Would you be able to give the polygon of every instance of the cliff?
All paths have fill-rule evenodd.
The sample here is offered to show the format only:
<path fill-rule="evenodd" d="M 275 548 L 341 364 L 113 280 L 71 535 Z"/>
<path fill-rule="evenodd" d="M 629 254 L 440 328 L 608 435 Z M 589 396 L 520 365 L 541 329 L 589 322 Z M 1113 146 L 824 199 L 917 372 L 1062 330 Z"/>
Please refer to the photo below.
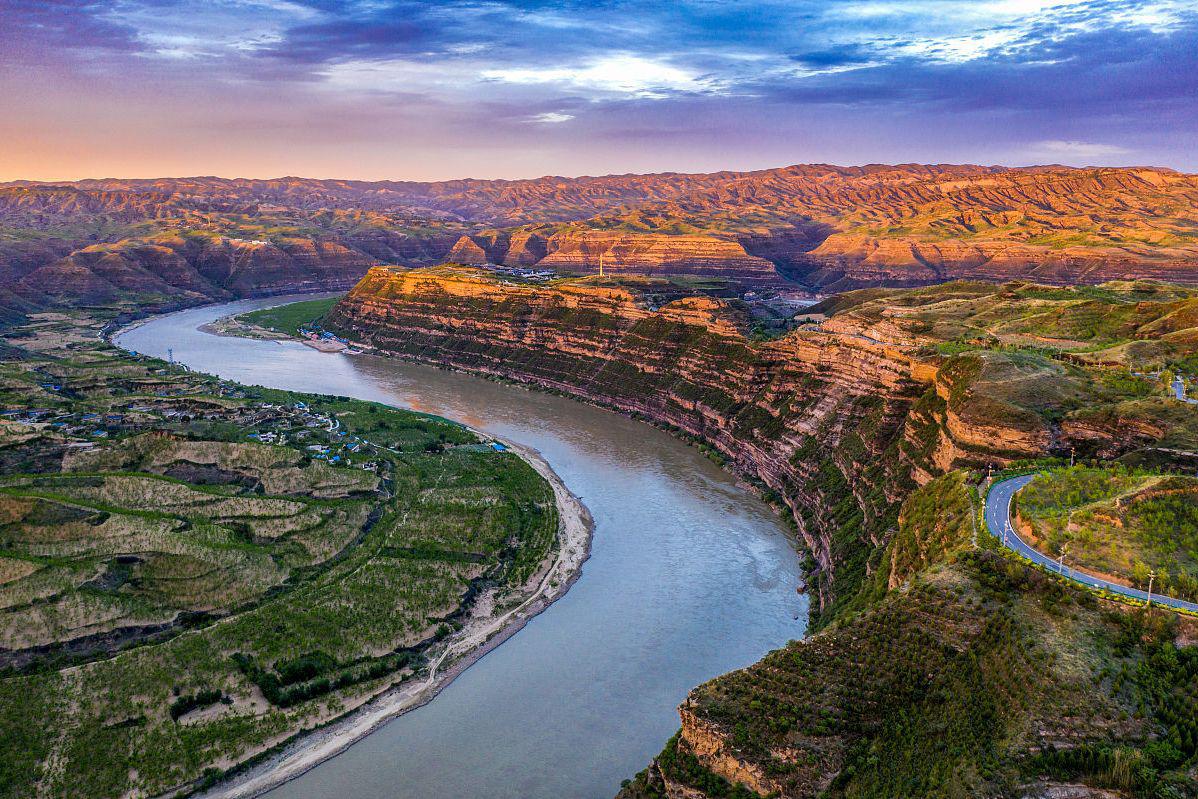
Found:
<path fill-rule="evenodd" d="M 584 280 L 548 288 L 502 284 L 472 270 L 454 269 L 403 271 L 374 268 L 335 309 L 325 323 L 356 341 L 433 363 L 525 381 L 617 408 L 683 432 L 714 447 L 738 469 L 762 483 L 795 508 L 802 535 L 820 563 L 829 568 L 847 540 L 834 541 L 825 521 L 843 497 L 812 487 L 812 478 L 821 468 L 855 475 L 889 450 L 896 453 L 906 409 L 921 390 L 909 353 L 902 348 L 872 343 L 853 330 L 812 333 L 756 347 L 744 336 L 744 314 L 728 302 L 709 298 L 684 298 L 655 309 L 631 289 L 594 287 Z M 842 463 L 819 463 L 792 457 L 809 439 L 836 445 L 855 435 L 844 423 L 849 419 L 866 420 L 880 435 Z M 823 603 L 832 602 L 832 582 L 815 579 Z M 883 511 L 873 507 L 884 496 L 870 499 L 870 513 Z"/>
<path fill-rule="evenodd" d="M 586 278 L 543 286 L 501 282 L 468 267 L 404 271 L 375 267 L 334 309 L 326 323 L 355 341 L 426 362 L 528 382 L 616 408 L 679 431 L 706 444 L 788 508 L 815 562 L 812 584 L 818 598 L 816 619 L 854 601 L 897 522 L 898 503 L 915 486 L 957 467 L 997 465 L 1054 451 L 1125 450 L 1189 436 L 1187 424 L 1151 402 L 1133 407 L 1107 395 L 1087 369 L 1047 358 L 986 349 L 945 355 L 936 349 L 950 330 L 968 329 L 997 302 L 1026 308 L 1038 287 L 1009 291 L 982 284 L 951 284 L 919 294 L 852 295 L 809 310 L 830 312 L 830 319 L 774 340 L 752 341 L 739 303 L 695 296 L 657 306 L 647 300 L 645 285 L 602 286 Z M 1067 291 L 1060 310 L 1087 319 L 1094 315 Z M 1155 437 L 1132 439 L 1122 434 L 1132 420 L 1158 431 Z M 1144 325 L 1176 308 L 1159 301 L 1144 311 Z M 924 317 L 938 313 L 945 330 L 938 330 Z M 958 320 L 939 309 L 955 307 Z M 1073 413 L 1084 396 L 1085 412 Z"/>
<path fill-rule="evenodd" d="M 505 283 L 466 267 L 403 271 L 375 268 L 335 308 L 325 323 L 366 346 L 435 364 L 519 380 L 619 409 L 701 441 L 786 509 L 809 553 L 813 636 L 694 690 L 680 710 L 682 729 L 651 767 L 626 788 L 626 799 L 842 795 L 880 796 L 988 795 L 1043 774 L 1072 777 L 1124 746 L 1132 757 L 1173 722 L 1150 663 L 1169 638 L 1146 633 L 1140 649 L 1117 649 L 1122 621 L 1031 570 L 974 548 L 976 519 L 962 467 L 984 468 L 1056 452 L 1159 461 L 1163 452 L 1198 452 L 1198 420 L 1133 371 L 1194 354 L 1193 344 L 1162 341 L 1193 342 L 1198 293 L 1145 283 L 1107 284 L 1095 290 L 957 283 L 917 290 L 854 292 L 803 312 L 823 320 L 773 340 L 750 340 L 738 302 L 686 297 L 657 307 L 636 284 L 608 287 L 586 278 L 546 286 Z M 1102 664 L 1117 660 L 1137 676 L 1117 687 L 1103 681 Z M 1093 659 L 1032 657 L 1032 651 L 1073 653 L 1095 645 L 1102 653 Z M 1097 367 L 1076 354 L 1084 339 Z M 1147 719 L 1127 720 L 1135 708 L 1151 708 Z M 1053 758 L 1058 747 L 1085 753 Z"/>
<path fill-rule="evenodd" d="M 984 167 L 968 165 L 875 165 L 852 167 L 813 164 L 755 171 L 564 178 L 557 176 L 515 181 L 462 180 L 438 182 L 191 178 L 81 181 L 70 184 L 0 184 L 0 289 L 34 268 L 51 265 L 70 251 L 134 241 L 153 246 L 162 236 L 215 236 L 234 241 L 265 241 L 284 254 L 267 253 L 260 277 L 256 261 L 242 283 L 261 283 L 263 292 L 285 284 L 290 266 L 273 266 L 290 258 L 297 265 L 290 277 L 303 286 L 360 276 L 362 262 L 417 265 L 446 261 L 473 264 L 542 265 L 566 271 L 613 274 L 696 275 L 729 279 L 747 287 L 788 282 L 822 292 L 877 286 L 916 286 L 961 279 L 1076 284 L 1143 277 L 1194 283 L 1198 261 L 1198 176 L 1151 168 Z M 344 275 L 316 277 L 310 254 L 288 252 L 296 246 L 347 251 L 319 253 L 319 264 L 342 263 Z M 24 287 L 24 300 L 40 302 L 37 278 Z"/>
<path fill-rule="evenodd" d="M 606 274 L 673 275 L 725 278 L 747 287 L 786 284 L 771 261 L 750 254 L 742 243 L 733 237 L 721 235 L 663 235 L 570 227 L 556 232 L 519 229 L 512 231 L 493 231 L 461 237 L 446 258 L 453 263 L 476 265 L 490 263 L 514 266 L 539 266 L 572 273 L 598 273 L 601 263 Z"/>

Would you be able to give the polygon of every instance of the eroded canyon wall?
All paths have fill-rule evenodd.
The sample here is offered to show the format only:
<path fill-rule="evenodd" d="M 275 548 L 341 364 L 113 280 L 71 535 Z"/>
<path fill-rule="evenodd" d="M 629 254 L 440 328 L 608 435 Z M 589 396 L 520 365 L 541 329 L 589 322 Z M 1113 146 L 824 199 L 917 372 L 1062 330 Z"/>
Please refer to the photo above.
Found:
<path fill-rule="evenodd" d="M 424 362 L 517 380 L 614 407 L 695 438 L 786 508 L 809 552 L 813 634 L 694 689 L 680 708 L 681 728 L 657 758 L 621 790 L 620 799 L 707 799 L 739 797 L 1048 795 L 1011 787 L 1038 785 L 1058 767 L 1039 753 L 1148 746 L 1171 717 L 1152 698 L 1160 679 L 1119 686 L 1103 676 L 1104 664 L 1121 657 L 1133 672 L 1168 646 L 1145 636 L 1133 652 L 1120 642 L 1131 621 L 990 548 L 978 525 L 974 479 L 964 470 L 1077 449 L 1080 456 L 1149 458 L 1198 448 L 1198 427 L 1190 410 L 1143 376 L 1143 359 L 1192 354 L 1198 298 L 1191 290 L 1146 283 L 1106 284 L 1098 289 L 1057 289 L 1031 284 L 952 283 L 919 290 L 871 290 L 835 297 L 805 310 L 803 327 L 772 341 L 749 338 L 746 309 L 740 302 L 691 296 L 658 306 L 642 280 L 602 284 L 587 279 L 536 285 L 502 281 L 470 268 L 407 271 L 375 268 L 335 309 L 326 322 L 359 343 Z M 1074 783 L 1058 795 L 1093 795 Z M 1097 652 L 1083 663 L 1072 655 Z"/>
<path fill-rule="evenodd" d="M 863 326 L 850 318 L 829 320 L 819 329 L 801 330 L 775 341 L 753 342 L 746 338 L 744 314 L 735 304 L 706 297 L 686 297 L 654 310 L 634 290 L 566 283 L 552 288 L 501 283 L 472 270 L 450 269 L 404 271 L 376 267 L 334 310 L 326 324 L 359 343 L 426 362 L 526 382 L 615 408 L 681 432 L 712 448 L 738 471 L 761 485 L 770 497 L 788 507 L 813 559 L 812 584 L 823 612 L 851 599 L 875 566 L 875 558 L 895 522 L 898 501 L 913 485 L 960 463 L 1023 455 L 1043 449 L 1043 439 L 1001 435 L 990 448 L 974 437 L 957 440 L 948 405 L 936 391 L 937 363 L 917 355 L 921 343 L 892 326 Z"/>
<path fill-rule="evenodd" d="M 536 266 L 568 273 L 597 273 L 602 265 L 605 274 L 668 275 L 686 275 L 727 279 L 745 286 L 787 286 L 771 260 L 750 254 L 736 237 L 711 234 L 678 234 L 672 235 L 569 228 L 558 232 L 543 234 L 534 230 L 492 231 L 461 237 L 447 256 L 448 261 L 467 265 L 502 264 L 509 266 Z"/>

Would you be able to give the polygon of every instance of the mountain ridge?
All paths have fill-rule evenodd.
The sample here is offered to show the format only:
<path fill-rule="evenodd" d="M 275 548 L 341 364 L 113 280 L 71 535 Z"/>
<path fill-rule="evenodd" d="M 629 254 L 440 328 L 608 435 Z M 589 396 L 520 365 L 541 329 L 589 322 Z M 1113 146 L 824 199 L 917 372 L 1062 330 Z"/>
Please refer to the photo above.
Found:
<path fill-rule="evenodd" d="M 289 281 L 316 288 L 342 288 L 356 282 L 372 264 L 423 266 L 456 259 L 479 265 L 542 266 L 569 273 L 597 272 L 718 277 L 746 288 L 775 285 L 822 293 L 874 286 L 917 286 L 957 279 L 1000 281 L 1025 278 L 1058 285 L 1146 277 L 1178 282 L 1198 282 L 1198 176 L 1157 167 L 1020 167 L 906 164 L 853 166 L 800 164 L 766 170 L 538 178 L 522 180 L 376 181 L 295 178 L 259 179 L 205 177 L 89 180 L 40 184 L 24 181 L 0 184 L 0 289 L 22 299 L 2 303 L 9 314 L 68 296 L 48 296 L 38 288 L 83 265 L 73 303 L 119 298 L 137 305 L 167 305 L 274 291 Z M 273 255 L 242 270 L 238 282 L 191 294 L 160 274 L 161 259 L 137 260 L 136 254 L 167 245 L 202 275 L 206 268 L 196 246 L 172 247 L 181 238 L 241 251 L 246 241 L 271 246 Z M 148 271 L 155 299 L 122 289 L 143 279 Z M 108 272 L 92 270 L 92 247 L 109 251 Z M 320 274 L 313 278 L 311 253 L 322 253 Z M 113 271 L 121 258 L 130 263 L 126 272 Z"/>

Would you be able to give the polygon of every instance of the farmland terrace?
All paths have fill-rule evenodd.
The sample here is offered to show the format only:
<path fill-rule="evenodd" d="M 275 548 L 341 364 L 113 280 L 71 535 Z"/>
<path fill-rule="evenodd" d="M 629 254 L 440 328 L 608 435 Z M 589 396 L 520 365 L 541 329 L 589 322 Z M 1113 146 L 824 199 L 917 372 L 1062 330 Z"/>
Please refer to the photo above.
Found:
<path fill-rule="evenodd" d="M 8 338 L 0 365 L 0 764 L 0 796 L 113 796 L 187 792 L 394 687 L 429 678 L 430 664 L 449 665 L 445 653 L 480 620 L 496 618 L 537 591 L 557 544 L 558 512 L 550 485 L 524 460 L 443 419 L 343 398 L 247 388 L 155 359 L 124 354 L 97 338 L 101 320 L 82 314 L 39 314 Z"/>

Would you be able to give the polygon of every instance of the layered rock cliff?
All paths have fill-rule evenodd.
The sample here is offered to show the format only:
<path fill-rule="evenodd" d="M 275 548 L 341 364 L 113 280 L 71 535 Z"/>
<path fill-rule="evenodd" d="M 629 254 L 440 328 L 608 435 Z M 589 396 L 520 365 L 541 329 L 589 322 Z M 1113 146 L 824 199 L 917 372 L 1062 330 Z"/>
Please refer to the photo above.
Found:
<path fill-rule="evenodd" d="M 446 258 L 451 262 L 472 265 L 491 263 L 512 266 L 539 266 L 572 273 L 598 273 L 601 266 L 606 274 L 665 275 L 687 275 L 728 279 L 743 286 L 786 285 L 770 260 L 750 254 L 739 240 L 731 236 L 682 234 L 664 235 L 606 230 L 569 228 L 555 232 L 520 229 L 512 231 L 491 231 L 461 237 Z"/>
<path fill-rule="evenodd" d="M 915 165 L 844 167 L 815 164 L 756 171 L 563 178 L 557 176 L 518 181 L 373 182 L 287 178 L 260 180 L 201 178 L 84 181 L 59 185 L 23 183 L 0 185 L 0 287 L 9 285 L 8 272 L 49 265 L 70 250 L 131 240 L 154 245 L 159 235 L 215 235 L 238 240 L 264 240 L 286 252 L 292 242 L 343 247 L 355 261 L 359 257 L 382 263 L 426 264 L 445 260 L 473 264 L 542 265 L 568 271 L 622 273 L 711 275 L 753 285 L 788 280 L 822 292 L 870 286 L 917 286 L 957 279 L 1028 279 L 1057 284 L 1096 283 L 1118 278 L 1152 277 L 1183 282 L 1198 282 L 1198 177 L 1161 169 Z M 300 256 L 294 279 L 305 286 L 313 280 L 310 259 Z M 282 277 L 265 275 L 263 285 L 280 284 Z M 35 279 L 23 295 L 27 300 L 37 294 Z"/>
<path fill-rule="evenodd" d="M 1047 359 L 1033 368 L 1000 351 L 967 353 L 949 358 L 933 350 L 941 335 L 916 314 L 882 313 L 876 302 L 836 309 L 830 319 L 774 340 L 755 342 L 746 337 L 745 314 L 737 303 L 705 297 L 685 298 L 657 307 L 646 301 L 643 287 L 603 287 L 588 280 L 564 281 L 550 287 L 504 283 L 472 269 L 448 268 L 406 271 L 375 267 L 335 308 L 326 323 L 358 342 L 426 362 L 523 381 L 613 407 L 685 433 L 711 447 L 788 508 L 817 568 L 812 579 L 822 612 L 852 602 L 896 523 L 898 503 L 913 486 L 959 466 L 999 464 L 1067 447 L 1119 446 L 1118 422 L 1107 420 L 1084 441 L 1058 422 L 1071 399 L 1087 389 L 1080 370 Z M 968 285 L 941 288 L 927 303 L 987 306 L 998 293 L 992 286 Z"/>
<path fill-rule="evenodd" d="M 1154 682 L 1112 688 L 1098 670 L 1107 659 L 1122 658 L 1131 666 L 1154 656 L 1159 637 L 1132 654 L 1114 647 L 1120 621 L 1070 597 L 1038 573 L 973 549 L 979 539 L 973 502 L 960 468 L 995 466 L 1053 451 L 1154 458 L 1164 444 L 1198 447 L 1198 422 L 1131 369 L 1146 369 L 1144 358 L 1185 358 L 1195 353 L 1198 294 L 1146 284 L 1111 284 L 1093 292 L 1026 285 L 951 284 L 919 291 L 867 291 L 838 297 L 803 312 L 812 322 L 776 340 L 754 341 L 745 336 L 746 314 L 736 301 L 691 296 L 656 307 L 638 284 L 611 286 L 584 279 L 543 286 L 502 282 L 465 267 L 406 271 L 374 268 L 334 309 L 326 323 L 361 344 L 429 363 L 527 382 L 606 405 L 674 429 L 710 447 L 787 511 L 808 551 L 814 636 L 695 690 L 680 710 L 682 729 L 652 766 L 625 789 L 626 799 L 843 795 L 891 796 L 988 795 L 1041 770 L 1067 771 L 1039 753 L 1058 747 L 1143 746 L 1159 733 Z M 1084 665 L 1031 655 L 1034 651 L 1071 652 L 1084 644 L 1105 652 Z M 1173 343 L 1129 355 L 1124 340 L 1144 342 L 1167 329 Z M 1088 337 L 1096 366 L 1067 352 Z M 1127 721 L 1134 707 L 1152 707 L 1149 720 Z"/>
<path fill-rule="evenodd" d="M 739 470 L 766 486 L 794 510 L 802 535 L 825 570 L 861 537 L 873 533 L 888 499 L 855 477 L 866 470 L 886 483 L 901 481 L 900 443 L 906 410 L 925 387 L 906 349 L 876 342 L 852 328 L 807 334 L 756 346 L 744 336 L 744 312 L 724 301 L 700 297 L 677 300 L 655 310 L 631 290 L 568 283 L 552 288 L 505 285 L 470 270 L 451 269 L 404 271 L 375 268 L 336 307 L 325 323 L 357 341 L 432 363 L 525 381 L 608 405 L 683 432 L 715 448 Z M 833 534 L 828 523 L 836 508 L 855 489 L 862 495 L 861 523 L 850 532 Z M 794 457 L 803 446 L 838 447 L 851 437 L 857 447 L 838 461 Z M 832 582 L 816 579 L 823 604 L 833 601 Z M 821 486 L 813 479 L 822 471 L 836 478 Z M 868 426 L 876 435 L 863 438 L 853 424 Z M 855 475 L 851 486 L 843 475 Z"/>

